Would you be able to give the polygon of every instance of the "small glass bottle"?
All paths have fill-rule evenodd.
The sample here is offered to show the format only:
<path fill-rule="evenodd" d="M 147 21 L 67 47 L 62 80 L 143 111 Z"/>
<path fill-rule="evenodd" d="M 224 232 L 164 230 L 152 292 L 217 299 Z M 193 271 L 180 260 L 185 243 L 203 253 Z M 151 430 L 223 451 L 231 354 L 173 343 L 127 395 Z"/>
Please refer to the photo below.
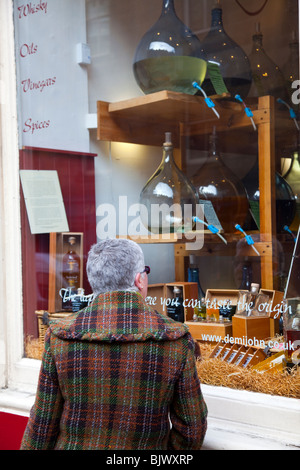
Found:
<path fill-rule="evenodd" d="M 209 150 L 207 159 L 203 165 L 192 178 L 192 183 L 195 188 L 201 205 L 201 200 L 210 200 L 225 233 L 230 233 L 235 232 L 235 224 L 243 225 L 249 210 L 249 205 L 246 192 L 242 183 L 239 179 L 223 162 L 218 149 L 218 138 L 214 129 L 213 133 L 209 138 Z"/>
<path fill-rule="evenodd" d="M 269 299 L 268 295 L 265 294 L 261 292 L 259 292 L 256 299 L 254 307 L 251 312 L 251 316 L 260 317 L 267 317 L 268 315 L 267 311 L 268 307 Z"/>
<path fill-rule="evenodd" d="M 201 50 L 201 45 L 197 36 L 180 20 L 176 14 L 174 6 L 174 0 L 163 0 L 161 14 L 158 20 L 145 34 L 137 47 L 133 63 L 133 67 L 135 78 L 142 91 L 146 94 L 152 93 L 164 90 L 186 93 L 194 95 L 196 91 L 192 84 L 195 80 L 201 85 L 206 75 L 207 64 L 204 56 Z"/>
<path fill-rule="evenodd" d="M 184 323 L 184 315 L 183 296 L 182 291 L 180 287 L 178 286 L 174 286 L 173 291 L 173 298 L 171 303 L 172 304 L 167 306 L 167 315 L 175 321 Z"/>
<path fill-rule="evenodd" d="M 205 294 L 201 286 L 199 276 L 199 268 L 197 267 L 192 267 L 192 266 L 188 268 L 188 282 L 192 282 L 197 283 L 198 287 L 198 304 L 194 309 L 194 315 L 193 317 L 196 322 L 196 316 L 198 321 L 200 321 L 205 320 L 206 316 L 205 299 Z"/>
<path fill-rule="evenodd" d="M 69 248 L 67 253 L 63 256 L 62 279 L 62 289 L 68 290 L 68 294 L 63 295 L 62 300 L 62 308 L 65 310 L 69 310 L 72 308 L 71 297 L 76 294 L 77 290 L 80 286 L 80 269 L 81 263 L 79 255 L 75 251 L 74 247 L 76 243 L 76 239 L 74 236 L 70 236 L 68 239 Z"/>
<path fill-rule="evenodd" d="M 251 283 L 250 290 L 249 292 L 245 291 L 240 291 L 239 301 L 240 303 L 240 307 L 242 304 L 243 308 L 242 310 L 237 313 L 242 316 L 251 316 L 252 311 L 254 308 L 257 298 L 259 294 L 259 284 L 255 283 Z"/>
<path fill-rule="evenodd" d="M 232 318 L 232 317 L 235 313 L 236 309 L 236 306 L 232 304 L 231 300 L 229 299 L 227 299 L 222 307 L 220 307 L 219 312 L 220 318 L 220 322 L 224 322 L 226 323 L 231 322 Z"/>
<path fill-rule="evenodd" d="M 205 298 L 203 297 L 200 302 L 200 307 L 197 308 L 197 311 L 198 321 L 206 321 L 206 305 Z"/>
<path fill-rule="evenodd" d="M 196 214 L 196 206 L 198 201 L 195 190 L 188 179 L 175 163 L 173 155 L 173 145 L 171 141 L 171 133 L 166 133 L 165 143 L 163 145 L 163 158 L 159 167 L 147 183 L 141 192 L 140 197 L 140 217 L 143 224 L 149 231 L 155 234 L 172 233 L 182 233 L 192 230 L 194 224 L 193 218 Z"/>
<path fill-rule="evenodd" d="M 188 268 L 188 282 L 190 282 L 197 283 L 198 287 L 198 299 L 201 301 L 205 296 L 205 294 L 201 286 L 199 276 L 199 268 L 197 267 L 192 267 L 192 266 Z"/>
<path fill-rule="evenodd" d="M 239 290 L 250 290 L 252 281 L 252 268 L 250 263 L 249 262 L 245 262 L 242 269 L 242 279 L 241 284 L 239 288 Z"/>
<path fill-rule="evenodd" d="M 77 291 L 77 293 L 72 299 L 72 312 L 76 312 L 84 308 L 88 305 L 88 301 L 85 299 L 84 294 L 84 290 L 83 288 L 79 288 Z"/>
<path fill-rule="evenodd" d="M 211 28 L 209 32 L 202 42 L 202 49 L 206 56 L 208 62 L 216 65 L 229 93 L 233 96 L 239 94 L 243 99 L 247 97 L 251 86 L 252 76 L 250 64 L 247 55 L 239 45 L 231 38 L 227 34 L 224 29 L 222 16 L 223 12 L 219 3 L 212 10 Z M 207 76 L 202 85 L 202 87 L 208 95 L 215 95 L 216 91 L 213 85 L 213 81 Z M 208 63 L 208 69 L 211 66 Z"/>
<path fill-rule="evenodd" d="M 283 313 L 283 323 L 284 337 L 286 345 L 285 349 L 286 357 L 287 361 L 292 368 L 295 365 L 299 364 L 300 360 L 300 298 L 293 298 L 291 299 L 285 299 L 285 307 Z"/>

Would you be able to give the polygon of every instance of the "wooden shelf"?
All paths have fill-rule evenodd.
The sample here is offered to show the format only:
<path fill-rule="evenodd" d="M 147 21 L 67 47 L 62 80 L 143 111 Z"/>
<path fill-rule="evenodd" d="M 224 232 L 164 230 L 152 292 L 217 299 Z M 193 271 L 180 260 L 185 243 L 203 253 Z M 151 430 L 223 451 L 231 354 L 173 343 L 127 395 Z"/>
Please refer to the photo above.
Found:
<path fill-rule="evenodd" d="M 97 101 L 97 136 L 98 140 L 124 142 L 158 146 L 162 146 L 163 133 L 171 131 L 175 146 L 180 147 L 179 137 L 181 124 L 187 125 L 186 130 L 187 135 L 198 134 L 204 134 L 203 123 L 212 123 L 220 133 L 231 128 L 237 129 L 242 128 L 252 129 L 252 125 L 250 120 L 246 115 L 243 107 L 240 103 L 222 99 L 222 97 L 214 97 L 215 106 L 221 118 L 217 118 L 211 109 L 207 107 L 203 97 L 190 95 L 167 91 L 161 91 L 156 93 L 114 103 L 102 101 Z M 255 124 L 266 122 L 269 118 L 268 109 L 258 109 L 252 108 Z M 156 129 L 160 129 L 159 134 Z"/>

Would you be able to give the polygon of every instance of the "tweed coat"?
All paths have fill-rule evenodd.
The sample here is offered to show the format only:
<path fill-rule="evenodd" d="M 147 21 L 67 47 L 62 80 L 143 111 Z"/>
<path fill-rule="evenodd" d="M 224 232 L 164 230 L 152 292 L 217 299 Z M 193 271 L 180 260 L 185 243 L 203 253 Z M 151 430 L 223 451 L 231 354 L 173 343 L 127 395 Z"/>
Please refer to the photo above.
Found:
<path fill-rule="evenodd" d="M 98 449 L 151 450 L 200 449 L 206 432 L 207 408 L 202 396 L 194 356 L 194 343 L 186 326 L 158 313 L 147 304 L 139 293 L 123 291 L 99 295 L 90 306 L 64 319 L 50 323 L 45 339 L 45 348 L 42 361 L 36 398 L 21 444 L 21 450 L 42 449 L 75 450 Z"/>

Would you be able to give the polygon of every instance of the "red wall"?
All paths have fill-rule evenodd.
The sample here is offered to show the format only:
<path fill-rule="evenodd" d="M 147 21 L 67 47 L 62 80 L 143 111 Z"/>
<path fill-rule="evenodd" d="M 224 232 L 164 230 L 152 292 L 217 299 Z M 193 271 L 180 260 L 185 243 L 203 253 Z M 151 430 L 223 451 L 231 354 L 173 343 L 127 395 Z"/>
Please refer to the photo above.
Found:
<path fill-rule="evenodd" d="M 19 450 L 22 439 L 24 432 L 28 419 L 29 418 L 25 417 L 8 413 L 0 412 L 0 450 Z"/>
<path fill-rule="evenodd" d="M 84 232 L 84 245 L 83 249 L 84 273 L 83 286 L 88 294 L 90 290 L 85 271 L 85 261 L 91 245 L 96 242 L 96 223 L 95 190 L 94 154 L 86 154 L 47 149 L 25 148 L 20 151 L 20 169 L 45 170 L 57 170 L 69 225 L 70 232 Z M 21 199 L 22 252 L 23 288 L 24 334 L 38 337 L 38 328 L 35 310 L 48 310 L 49 242 L 49 234 L 41 234 L 35 235 L 31 234 L 22 190 L 20 185 Z"/>

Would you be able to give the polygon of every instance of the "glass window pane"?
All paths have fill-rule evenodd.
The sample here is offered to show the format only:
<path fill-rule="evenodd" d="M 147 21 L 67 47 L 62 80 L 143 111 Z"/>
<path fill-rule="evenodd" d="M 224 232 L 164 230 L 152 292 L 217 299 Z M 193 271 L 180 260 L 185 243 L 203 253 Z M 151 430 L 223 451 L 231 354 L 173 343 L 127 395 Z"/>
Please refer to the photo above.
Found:
<path fill-rule="evenodd" d="M 151 265 L 150 285 L 188 282 L 192 268 L 198 270 L 201 289 L 208 301 L 222 290 L 222 300 L 232 299 L 236 306 L 239 292 L 255 282 L 272 303 L 276 292 L 281 303 L 289 271 L 299 224 L 298 204 L 299 178 L 299 47 L 298 2 L 294 0 L 258 1 L 252 2 L 223 0 L 222 5 L 213 8 L 210 1 L 167 2 L 163 1 L 56 0 L 26 3 L 16 0 L 14 6 L 18 102 L 20 170 L 35 171 L 34 190 L 27 199 L 21 186 L 24 336 L 41 337 L 43 312 L 64 314 L 73 307 L 61 299 L 66 289 L 72 286 L 71 299 L 79 287 L 91 294 L 85 271 L 86 258 L 91 244 L 108 236 L 134 236 L 141 243 L 147 265 Z M 57 223 L 57 207 L 47 189 L 53 174 L 58 178 L 61 195 L 68 225 L 65 231 Z M 65 274 L 64 255 L 73 256 L 73 250 L 79 257 L 75 281 Z M 177 168 L 163 160 L 163 145 L 168 137 L 172 140 Z M 161 211 L 154 231 L 154 208 L 159 193 L 162 201 L 169 201 L 167 219 Z M 233 320 L 225 329 L 219 310 L 213 331 L 235 336 Z M 269 336 L 282 334 L 282 324 L 268 318 Z M 31 222 L 32 213 L 38 218 L 39 233 L 33 233 Z M 139 217 L 141 192 L 148 221 Z M 170 239 L 166 240 L 163 217 L 170 222 Z M 199 212 L 194 220 L 187 211 L 197 205 Z M 195 204 L 187 194 L 191 184 L 195 190 Z M 157 180 L 149 181 L 159 167 L 161 171 Z M 166 184 L 167 172 L 172 172 L 172 184 Z M 191 321 L 195 312 L 191 308 L 185 321 Z M 158 296 L 164 304 L 166 290 Z M 43 183 L 44 171 L 48 177 L 48 186 Z M 198 340 L 204 323 L 199 322 Z M 40 198 L 33 198 L 40 187 Z"/>

